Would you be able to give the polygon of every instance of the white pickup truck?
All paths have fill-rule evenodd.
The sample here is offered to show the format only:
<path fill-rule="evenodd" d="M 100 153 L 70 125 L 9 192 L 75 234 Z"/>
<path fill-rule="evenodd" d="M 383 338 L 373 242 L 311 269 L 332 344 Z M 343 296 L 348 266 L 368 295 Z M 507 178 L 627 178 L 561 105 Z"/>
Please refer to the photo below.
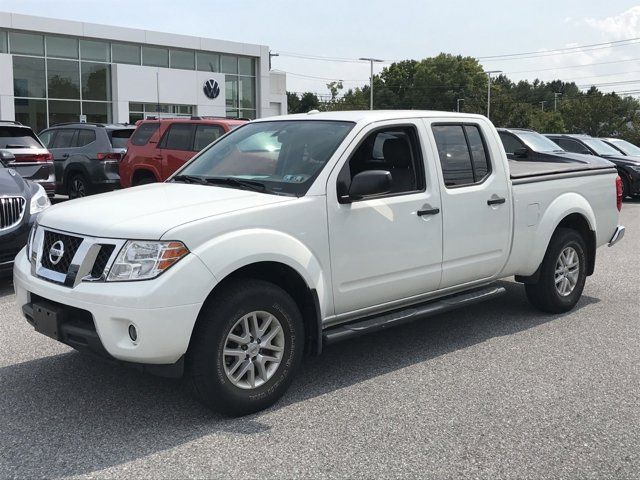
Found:
<path fill-rule="evenodd" d="M 322 112 L 251 121 L 210 145 L 165 183 L 142 186 L 56 205 L 43 213 L 15 262 L 14 279 L 18 305 L 35 330 L 73 347 L 165 375 L 186 375 L 198 399 L 215 410 L 240 415 L 267 407 L 284 393 L 305 354 L 319 354 L 323 345 L 488 299 L 505 291 L 494 281 L 513 276 L 524 284 L 530 302 L 544 312 L 568 312 L 579 300 L 587 277 L 594 272 L 596 248 L 621 240 L 625 229 L 617 224 L 621 190 L 615 167 L 606 161 L 585 165 L 509 162 L 494 126 L 483 116 L 424 111 Z"/>

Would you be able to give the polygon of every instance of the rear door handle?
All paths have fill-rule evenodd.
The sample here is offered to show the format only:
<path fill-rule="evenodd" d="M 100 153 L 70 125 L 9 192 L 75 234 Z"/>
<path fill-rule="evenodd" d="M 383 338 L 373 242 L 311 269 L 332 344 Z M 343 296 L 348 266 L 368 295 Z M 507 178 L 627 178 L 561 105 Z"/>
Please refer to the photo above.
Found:
<path fill-rule="evenodd" d="M 428 208 L 430 209 L 418 210 L 417 213 L 418 216 L 435 215 L 441 212 L 439 208 Z"/>
<path fill-rule="evenodd" d="M 68 158 L 69 156 L 69 154 L 68 153 L 64 153 L 62 156 L 62 158 Z"/>
<path fill-rule="evenodd" d="M 503 204 L 507 201 L 506 200 L 505 198 L 498 197 L 487 200 L 487 204 L 490 206 L 496 205 Z"/>

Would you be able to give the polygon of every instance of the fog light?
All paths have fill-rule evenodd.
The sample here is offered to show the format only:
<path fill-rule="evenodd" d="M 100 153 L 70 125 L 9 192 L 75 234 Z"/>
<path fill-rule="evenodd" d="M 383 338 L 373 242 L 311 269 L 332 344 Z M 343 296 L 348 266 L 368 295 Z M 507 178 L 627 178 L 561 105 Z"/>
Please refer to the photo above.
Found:
<path fill-rule="evenodd" d="M 128 331 L 130 338 L 133 342 L 136 342 L 138 337 L 137 331 L 134 325 L 129 325 L 128 330 Z"/>

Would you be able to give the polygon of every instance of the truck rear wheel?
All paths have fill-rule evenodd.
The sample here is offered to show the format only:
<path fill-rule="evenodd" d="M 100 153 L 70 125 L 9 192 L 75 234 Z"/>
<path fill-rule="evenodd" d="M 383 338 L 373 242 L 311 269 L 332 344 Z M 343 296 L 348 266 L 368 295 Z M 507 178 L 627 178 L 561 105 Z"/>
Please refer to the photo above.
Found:
<path fill-rule="evenodd" d="M 244 415 L 264 409 L 276 402 L 285 392 L 302 360 L 304 337 L 302 317 L 296 304 L 286 292 L 274 284 L 256 280 L 236 281 L 226 287 L 205 304 L 198 321 L 187 358 L 187 376 L 196 398 L 210 409 L 229 415 Z"/>
<path fill-rule="evenodd" d="M 529 301 L 534 307 L 549 313 L 562 313 L 571 310 L 578 302 L 582 294 L 586 279 L 586 243 L 580 234 L 574 230 L 560 227 L 554 234 L 551 240 L 541 266 L 539 282 L 525 285 L 526 293 Z"/>

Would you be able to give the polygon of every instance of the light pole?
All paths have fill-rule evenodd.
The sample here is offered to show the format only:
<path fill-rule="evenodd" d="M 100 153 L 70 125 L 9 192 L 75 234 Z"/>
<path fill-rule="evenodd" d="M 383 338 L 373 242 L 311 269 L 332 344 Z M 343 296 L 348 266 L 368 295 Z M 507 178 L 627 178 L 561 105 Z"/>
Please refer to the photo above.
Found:
<path fill-rule="evenodd" d="M 465 100 L 462 98 L 458 98 L 456 102 L 457 106 L 457 112 L 460 112 L 460 102 L 462 102 Z"/>
<path fill-rule="evenodd" d="M 491 86 L 492 74 L 499 74 L 503 72 L 499 70 L 494 70 L 492 71 L 487 71 L 483 72 L 488 76 L 488 87 L 487 114 L 487 118 L 490 119 L 490 113 L 491 91 Z"/>
<path fill-rule="evenodd" d="M 562 93 L 556 92 L 554 92 L 554 112 L 558 111 L 557 110 L 557 101 L 558 97 L 562 95 Z"/>
<path fill-rule="evenodd" d="M 369 61 L 370 63 L 370 110 L 373 110 L 373 66 L 374 62 L 377 63 L 382 63 L 383 61 L 382 59 L 370 58 L 359 58 L 359 60 L 364 61 Z"/>
<path fill-rule="evenodd" d="M 546 103 L 546 101 L 542 101 L 540 102 L 542 111 L 544 111 L 544 107 Z"/>

